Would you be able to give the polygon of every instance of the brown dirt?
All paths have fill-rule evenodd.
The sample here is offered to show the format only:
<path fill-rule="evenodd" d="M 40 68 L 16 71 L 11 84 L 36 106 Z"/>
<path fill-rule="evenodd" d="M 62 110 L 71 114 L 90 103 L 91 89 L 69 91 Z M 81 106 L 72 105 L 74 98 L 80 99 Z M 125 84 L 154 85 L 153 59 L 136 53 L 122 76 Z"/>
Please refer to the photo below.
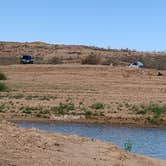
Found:
<path fill-rule="evenodd" d="M 97 116 L 93 117 L 93 120 L 104 122 L 135 125 L 148 126 L 166 126 L 166 117 L 164 113 L 157 123 L 151 124 L 150 125 L 146 118 L 153 118 L 153 114 L 144 115 L 138 114 L 130 107 L 134 105 L 148 104 L 151 102 L 163 105 L 166 100 L 166 94 L 165 96 L 166 88 L 165 84 L 166 78 L 166 71 L 162 71 L 163 76 L 157 76 L 158 70 L 136 70 L 125 67 L 98 66 L 78 65 L 11 65 L 9 66 L 0 66 L 0 71 L 5 72 L 9 80 L 5 81 L 11 90 L 7 92 L 0 93 L 0 98 L 1 104 L 5 104 L 5 112 L 0 112 L 0 118 L 17 119 L 36 118 L 36 114 L 40 113 L 40 109 L 47 110 L 51 107 L 57 106 L 61 102 L 65 102 L 69 97 L 77 109 L 70 115 L 61 116 L 48 112 L 39 118 L 45 118 L 51 120 L 75 120 L 79 121 L 80 117 L 83 121 L 85 117 L 81 115 L 83 111 L 81 110 L 88 110 L 102 116 Z M 95 110 L 88 107 L 97 102 L 103 103 L 106 107 L 103 109 Z M 23 107 L 33 109 L 31 114 L 23 113 Z M 78 103 L 83 102 L 81 106 Z"/>
<path fill-rule="evenodd" d="M 11 124 L 4 121 L 0 123 L 0 165 L 3 166 L 47 166 L 95 166 L 149 166 L 165 166 L 166 162 L 164 161 L 154 159 L 137 155 L 131 154 L 119 148 L 111 143 L 105 143 L 97 140 L 93 140 L 79 137 L 74 135 L 51 133 L 46 132 L 35 129 L 27 129 L 19 128 L 12 124 Z"/>

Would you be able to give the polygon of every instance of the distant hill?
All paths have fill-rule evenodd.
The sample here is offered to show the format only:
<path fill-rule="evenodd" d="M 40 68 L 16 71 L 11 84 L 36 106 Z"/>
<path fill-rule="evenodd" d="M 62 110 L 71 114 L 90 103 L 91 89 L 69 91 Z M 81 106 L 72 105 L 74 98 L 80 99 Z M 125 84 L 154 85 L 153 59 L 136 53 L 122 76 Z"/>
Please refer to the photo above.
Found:
<path fill-rule="evenodd" d="M 89 63 L 89 58 L 88 60 L 85 58 L 89 57 L 94 64 L 107 64 L 107 65 L 111 63 L 114 65 L 127 65 L 132 62 L 136 60 L 138 60 L 142 61 L 145 65 L 145 67 L 149 68 L 166 69 L 166 53 L 164 52 L 157 52 L 159 53 L 153 52 L 142 52 L 133 50 L 125 49 L 107 49 L 95 47 L 86 46 L 78 45 L 67 45 L 49 44 L 42 42 L 30 42 L 32 43 L 27 42 L 23 43 L 15 42 L 0 42 L 0 64 L 15 64 L 19 63 L 19 59 L 20 55 L 25 54 L 29 54 L 33 56 L 34 58 L 34 62 L 37 63 L 50 63 L 54 64 L 61 63 Z"/>

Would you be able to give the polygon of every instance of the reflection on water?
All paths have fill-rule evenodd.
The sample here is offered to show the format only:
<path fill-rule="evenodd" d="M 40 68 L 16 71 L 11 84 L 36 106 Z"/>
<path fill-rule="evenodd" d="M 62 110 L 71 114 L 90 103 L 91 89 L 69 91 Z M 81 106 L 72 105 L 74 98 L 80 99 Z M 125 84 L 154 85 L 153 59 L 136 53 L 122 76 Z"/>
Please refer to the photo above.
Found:
<path fill-rule="evenodd" d="M 141 154 L 148 156 L 166 160 L 166 130 L 163 129 L 149 128 L 125 127 L 97 124 L 89 124 L 57 123 L 52 124 L 40 123 L 32 123 L 22 122 L 17 124 L 22 127 L 29 128 L 33 127 L 52 132 L 66 133 L 75 134 L 86 137 L 97 139 L 99 139 L 103 141 L 110 141 L 118 145 L 122 148 L 124 148 L 124 143 L 128 140 L 130 140 L 133 144 L 132 151 L 130 152 Z"/>

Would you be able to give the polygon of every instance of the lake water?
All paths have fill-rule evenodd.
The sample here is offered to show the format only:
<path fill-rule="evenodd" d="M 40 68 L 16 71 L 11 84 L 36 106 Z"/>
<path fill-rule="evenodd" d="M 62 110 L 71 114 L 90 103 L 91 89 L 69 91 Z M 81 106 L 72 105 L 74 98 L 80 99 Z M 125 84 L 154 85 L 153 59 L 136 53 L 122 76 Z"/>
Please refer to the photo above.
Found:
<path fill-rule="evenodd" d="M 119 146 L 124 149 L 124 145 L 127 140 L 129 140 L 133 144 L 131 152 L 134 153 L 141 154 L 143 155 L 152 157 L 166 160 L 166 130 L 164 129 L 149 128 L 127 127 L 115 126 L 111 125 L 95 124 L 85 124 L 63 123 L 48 123 L 50 124 L 42 123 L 32 123 L 22 122 L 17 124 L 20 126 L 26 128 L 36 128 L 47 131 L 52 132 L 76 134 L 80 136 L 96 139 L 98 139 L 103 141 L 110 142 L 109 141 Z"/>

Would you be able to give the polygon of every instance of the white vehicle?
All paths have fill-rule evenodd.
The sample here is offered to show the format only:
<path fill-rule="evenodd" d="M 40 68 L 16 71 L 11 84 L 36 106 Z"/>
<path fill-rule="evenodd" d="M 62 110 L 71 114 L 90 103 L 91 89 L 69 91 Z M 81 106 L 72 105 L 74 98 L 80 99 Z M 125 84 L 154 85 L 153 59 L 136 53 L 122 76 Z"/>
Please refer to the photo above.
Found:
<path fill-rule="evenodd" d="M 135 62 L 130 64 L 129 67 L 130 68 L 138 68 L 136 69 L 140 68 L 143 68 L 144 67 L 143 63 L 139 62 L 141 61 L 137 61 Z"/>

